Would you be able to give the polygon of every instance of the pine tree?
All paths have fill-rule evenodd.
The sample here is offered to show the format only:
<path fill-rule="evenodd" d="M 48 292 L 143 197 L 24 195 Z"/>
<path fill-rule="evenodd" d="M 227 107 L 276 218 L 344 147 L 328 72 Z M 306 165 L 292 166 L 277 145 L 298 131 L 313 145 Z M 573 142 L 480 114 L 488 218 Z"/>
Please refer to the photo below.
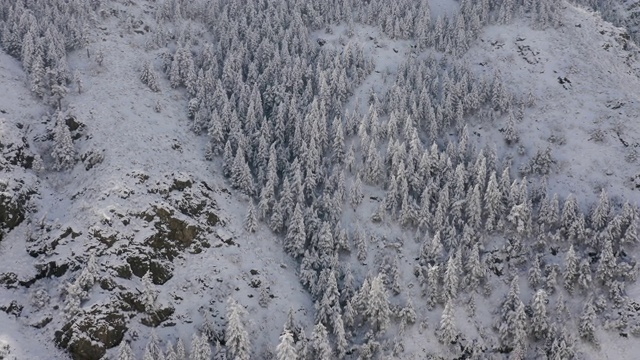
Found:
<path fill-rule="evenodd" d="M 151 271 L 149 269 L 142 278 L 143 288 L 143 301 L 145 308 L 146 312 L 150 314 L 154 312 L 157 307 L 156 303 L 158 292 L 155 287 L 152 281 L 151 275 Z"/>
<path fill-rule="evenodd" d="M 603 243 L 599 261 L 598 266 L 596 272 L 596 278 L 602 282 L 602 284 L 607 285 L 615 278 L 617 271 L 617 265 L 615 257 L 613 253 L 611 240 L 608 237 Z"/>
<path fill-rule="evenodd" d="M 254 190 L 254 186 L 253 177 L 250 169 L 248 164 L 246 160 L 244 151 L 242 147 L 238 147 L 231 169 L 231 173 L 232 183 L 234 187 L 238 189 L 246 195 L 252 195 Z"/>
<path fill-rule="evenodd" d="M 143 67 L 141 72 L 140 79 L 142 83 L 148 86 L 152 91 L 156 92 L 160 91 L 157 75 L 153 69 L 151 62 L 147 60 L 143 63 Z"/>
<path fill-rule="evenodd" d="M 83 90 L 84 86 L 83 83 L 80 73 L 78 70 L 76 70 L 73 75 L 73 82 L 76 84 L 77 88 L 78 94 L 81 94 Z"/>
<path fill-rule="evenodd" d="M 78 284 L 82 289 L 86 291 L 90 291 L 93 286 L 98 278 L 99 267 L 98 267 L 95 256 L 95 253 L 92 252 L 89 257 L 80 275 L 76 280 Z"/>
<path fill-rule="evenodd" d="M 174 347 L 171 341 L 169 340 L 165 349 L 165 351 L 164 356 L 165 360 L 178 360 L 178 356 L 175 351 Z"/>
<path fill-rule="evenodd" d="M 312 345 L 314 352 L 314 359 L 321 360 L 328 360 L 332 359 L 332 350 L 329 342 L 327 330 L 322 323 L 317 323 L 313 330 L 312 339 Z"/>
<path fill-rule="evenodd" d="M 452 299 L 448 299 L 441 317 L 438 337 L 440 342 L 448 345 L 456 342 L 457 340 L 458 331 L 455 324 L 455 314 Z"/>
<path fill-rule="evenodd" d="M 597 205 L 593 211 L 591 217 L 591 223 L 595 230 L 600 230 L 607 224 L 609 217 L 610 208 L 609 199 L 608 195 L 605 189 L 602 189 L 599 199 L 599 201 Z"/>
<path fill-rule="evenodd" d="M 518 346 L 522 346 L 526 339 L 526 315 L 524 312 L 524 305 L 519 297 L 519 279 L 516 275 L 512 280 L 510 289 L 504 302 L 501 309 L 501 319 L 498 328 L 500 336 L 501 342 L 503 345 L 511 348 L 517 348 Z"/>
<path fill-rule="evenodd" d="M 157 334 L 152 330 L 150 338 L 146 346 L 143 358 L 143 360 L 164 360 L 164 354 L 160 348 L 159 341 Z"/>
<path fill-rule="evenodd" d="M 531 326 L 531 330 L 534 336 L 535 337 L 540 340 L 546 339 L 549 329 L 549 318 L 548 318 L 546 305 L 548 302 L 548 297 L 546 291 L 540 288 L 536 293 L 533 299 L 533 302 L 531 306 L 533 311 L 533 314 Z"/>
<path fill-rule="evenodd" d="M 574 285 L 577 279 L 578 275 L 578 268 L 579 264 L 578 259 L 574 250 L 573 245 L 571 245 L 565 257 L 565 268 L 563 274 L 563 283 L 566 290 L 570 293 L 572 293 L 574 289 Z"/>
<path fill-rule="evenodd" d="M 501 199 L 501 194 L 498 185 L 495 171 L 492 171 L 489 180 L 485 194 L 484 198 L 486 219 L 485 228 L 487 231 L 491 231 L 495 230 L 499 219 L 503 211 L 503 205 Z"/>
<path fill-rule="evenodd" d="M 226 327 L 225 338 L 229 359 L 236 360 L 248 360 L 250 357 L 250 342 L 247 331 L 246 332 L 243 318 L 246 314 L 246 310 L 238 303 L 233 298 L 229 298 L 227 308 L 227 317 L 228 321 Z"/>
<path fill-rule="evenodd" d="M 466 267 L 468 280 L 469 285 L 472 290 L 477 288 L 479 284 L 483 281 L 486 275 L 486 268 L 484 264 L 480 261 L 479 248 L 478 243 L 474 243 L 468 258 Z"/>
<path fill-rule="evenodd" d="M 128 342 L 123 340 L 120 345 L 118 351 L 118 356 L 117 360 L 135 360 L 135 357 L 131 348 Z"/>
<path fill-rule="evenodd" d="M 528 281 L 532 289 L 535 289 L 539 287 L 542 281 L 542 271 L 540 265 L 540 255 L 536 255 L 532 263 L 528 273 Z"/>
<path fill-rule="evenodd" d="M 374 332 L 383 332 L 388 326 L 390 321 L 391 311 L 388 298 L 388 294 L 384 284 L 384 274 L 378 274 L 372 281 L 368 296 L 365 314 L 371 325 Z"/>
<path fill-rule="evenodd" d="M 195 332 L 192 338 L 190 355 L 188 360 L 211 360 L 211 349 L 206 336 L 204 333 L 199 337 Z"/>
<path fill-rule="evenodd" d="M 298 360 L 298 357 L 294 341 L 293 336 L 290 330 L 285 328 L 284 332 L 280 337 L 280 342 L 276 349 L 276 360 Z"/>
<path fill-rule="evenodd" d="M 299 202 L 295 207 L 287 232 L 285 239 L 285 250 L 289 252 L 292 256 L 298 256 L 303 255 L 306 241 L 306 230 L 303 213 Z"/>
<path fill-rule="evenodd" d="M 362 201 L 363 197 L 362 188 L 362 183 L 359 174 L 358 174 L 354 183 L 351 188 L 350 193 L 350 197 L 349 195 L 351 205 L 354 209 L 358 207 Z"/>
<path fill-rule="evenodd" d="M 578 211 L 579 213 L 577 201 L 574 195 L 570 194 L 565 201 L 560 221 L 563 231 L 567 233 L 570 232 L 574 225 L 578 220 Z"/>
<path fill-rule="evenodd" d="M 244 223 L 245 229 L 246 231 L 250 233 L 254 233 L 256 231 L 257 225 L 257 220 L 256 211 L 252 201 L 250 201 Z"/>
<path fill-rule="evenodd" d="M 460 271 L 458 262 L 461 260 L 452 252 L 448 260 L 443 280 L 444 284 L 444 297 L 447 301 L 451 301 L 456 299 L 458 293 L 459 273 Z"/>
<path fill-rule="evenodd" d="M 346 337 L 346 333 L 344 327 L 344 323 L 341 316 L 338 311 L 334 316 L 333 324 L 336 346 L 337 354 L 339 359 L 343 359 L 345 357 L 347 350 L 349 344 Z"/>
<path fill-rule="evenodd" d="M 51 86 L 51 99 L 56 106 L 59 111 L 62 109 L 62 100 L 68 93 L 69 89 L 63 84 L 55 84 Z"/>
<path fill-rule="evenodd" d="M 56 116 L 56 122 L 54 130 L 54 142 L 51 154 L 54 161 L 54 170 L 64 170 L 72 168 L 76 161 L 76 151 L 75 151 L 69 128 L 66 124 L 66 122 L 62 113 L 58 112 Z"/>
<path fill-rule="evenodd" d="M 187 360 L 186 351 L 184 343 L 181 338 L 179 338 L 176 344 L 176 350 L 177 360 Z"/>
<path fill-rule="evenodd" d="M 595 323 L 596 315 L 593 302 L 590 298 L 585 304 L 583 308 L 583 312 L 580 318 L 578 331 L 581 338 L 597 347 L 600 345 L 596 337 L 595 330 Z"/>
<path fill-rule="evenodd" d="M 507 126 L 504 132 L 504 137 L 507 144 L 510 145 L 517 143 L 519 140 L 519 135 L 515 127 L 515 122 L 513 116 L 511 115 L 507 124 Z"/>
<path fill-rule="evenodd" d="M 283 210 L 281 205 L 281 201 L 275 201 L 272 211 L 271 217 L 269 221 L 269 225 L 271 229 L 274 233 L 280 233 L 284 226 L 284 221 Z"/>
<path fill-rule="evenodd" d="M 367 246 L 366 233 L 361 229 L 358 224 L 354 236 L 354 244 L 356 248 L 357 252 L 357 257 L 358 261 L 362 262 L 366 261 L 367 257 Z"/>
<path fill-rule="evenodd" d="M 320 284 L 319 280 L 317 287 L 322 295 L 321 299 L 317 301 L 315 306 L 316 310 L 316 322 L 318 323 L 329 324 L 334 317 L 334 314 L 339 313 L 339 298 L 340 296 L 335 275 L 335 271 L 326 269 L 321 270 L 326 274 L 327 279 L 326 284 Z"/>

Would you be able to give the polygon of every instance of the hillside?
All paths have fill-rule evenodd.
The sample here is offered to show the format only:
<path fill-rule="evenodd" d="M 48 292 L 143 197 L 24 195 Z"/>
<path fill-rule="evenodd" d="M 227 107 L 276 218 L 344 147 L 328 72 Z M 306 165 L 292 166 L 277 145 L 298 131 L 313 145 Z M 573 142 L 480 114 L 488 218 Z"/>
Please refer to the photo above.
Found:
<path fill-rule="evenodd" d="M 0 0 L 0 287 L 0 359 L 542 359 L 633 359 L 640 348 L 640 286 L 637 282 L 640 122 L 640 76 L 634 6 L 627 2 L 480 1 L 454 0 L 335 2 L 200 0 L 119 0 L 61 3 Z"/>

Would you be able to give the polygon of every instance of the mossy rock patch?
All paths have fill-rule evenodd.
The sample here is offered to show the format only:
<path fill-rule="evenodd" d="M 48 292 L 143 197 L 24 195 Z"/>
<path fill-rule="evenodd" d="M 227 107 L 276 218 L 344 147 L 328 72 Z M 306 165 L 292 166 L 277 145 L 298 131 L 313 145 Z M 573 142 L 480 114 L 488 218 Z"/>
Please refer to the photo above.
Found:
<path fill-rule="evenodd" d="M 138 277 L 143 277 L 149 270 L 151 273 L 151 278 L 153 283 L 157 285 L 161 285 L 165 283 L 173 277 L 173 266 L 169 263 L 165 261 L 150 260 L 149 258 L 140 256 L 130 256 L 126 260 L 133 274 Z"/>
<path fill-rule="evenodd" d="M 97 360 L 102 358 L 105 354 L 107 349 L 117 346 L 122 340 L 127 329 L 125 317 L 120 313 L 116 311 L 102 308 L 97 305 L 89 311 L 80 314 L 63 326 L 63 328 L 55 333 L 55 342 L 60 348 L 67 349 L 72 359 L 77 360 L 83 359 L 92 360 Z"/>
<path fill-rule="evenodd" d="M 190 224 L 186 221 L 175 217 L 173 211 L 160 207 L 154 207 L 152 211 L 141 214 L 141 216 L 145 221 L 150 222 L 155 221 L 154 226 L 157 232 L 145 240 L 145 244 L 151 247 L 155 253 L 171 261 L 182 251 L 190 246 L 196 239 L 202 230 L 197 226 Z"/>
<path fill-rule="evenodd" d="M 172 307 L 165 307 L 167 308 L 159 309 L 149 314 L 141 319 L 141 323 L 146 326 L 151 327 L 156 327 L 163 323 L 171 317 L 176 310 Z"/>

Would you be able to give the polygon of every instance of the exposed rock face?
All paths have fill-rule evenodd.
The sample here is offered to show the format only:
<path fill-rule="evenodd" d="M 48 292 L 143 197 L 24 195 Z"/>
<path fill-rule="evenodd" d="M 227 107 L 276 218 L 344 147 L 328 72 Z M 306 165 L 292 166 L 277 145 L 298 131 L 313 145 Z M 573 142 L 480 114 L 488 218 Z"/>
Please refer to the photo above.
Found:
<path fill-rule="evenodd" d="M 26 207 L 29 199 L 35 192 L 32 187 L 35 180 L 32 175 L 24 171 L 31 168 L 34 160 L 26 140 L 23 136 L 21 128 L 16 127 L 11 125 L 3 119 L 0 118 L 0 242 L 3 238 L 3 234 L 18 226 L 25 219 Z"/>
<path fill-rule="evenodd" d="M 141 211 L 113 209 L 109 214 L 110 220 L 94 224 L 90 229 L 75 229 L 62 227 L 50 231 L 44 236 L 34 241 L 31 250 L 35 256 L 41 256 L 74 241 L 79 241 L 86 238 L 98 247 L 100 256 L 113 256 L 113 261 L 101 274 L 101 278 L 94 287 L 109 291 L 111 295 L 107 301 L 81 309 L 79 315 L 68 321 L 56 333 L 56 344 L 70 353 L 73 359 L 100 359 L 111 348 L 119 344 L 127 330 L 129 321 L 134 318 L 146 327 L 171 326 L 176 322 L 172 319 L 175 309 L 172 304 L 163 303 L 152 309 L 148 308 L 140 289 L 132 290 L 126 281 L 138 281 L 148 272 L 154 285 L 162 285 L 173 278 L 174 262 L 184 251 L 195 252 L 205 246 L 209 246 L 203 235 L 213 232 L 213 227 L 220 223 L 213 198 L 213 191 L 204 183 L 195 181 L 187 174 L 168 175 L 163 179 L 152 179 L 141 172 L 131 175 L 136 183 L 122 200 L 127 200 L 135 194 L 143 194 L 146 207 Z M 60 258 L 41 264 L 40 275 L 60 277 L 66 273 L 77 275 L 82 268 L 75 259 Z M 17 281 L 8 274 L 0 280 L 8 283 Z M 141 230 L 146 231 L 145 236 L 135 236 Z"/>
<path fill-rule="evenodd" d="M 57 345 L 68 350 L 73 360 L 78 360 L 82 359 L 87 360 L 99 359 L 103 357 L 107 349 L 115 347 L 121 342 L 124 335 L 127 330 L 125 316 L 116 310 L 107 308 L 96 304 L 88 311 L 82 314 L 65 324 L 63 328 L 55 333 L 55 340 Z"/>

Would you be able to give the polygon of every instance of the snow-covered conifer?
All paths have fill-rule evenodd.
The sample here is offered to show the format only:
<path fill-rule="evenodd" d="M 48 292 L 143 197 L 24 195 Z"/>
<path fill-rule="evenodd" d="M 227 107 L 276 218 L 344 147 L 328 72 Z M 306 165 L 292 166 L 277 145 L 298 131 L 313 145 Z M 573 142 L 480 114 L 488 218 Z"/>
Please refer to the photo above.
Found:
<path fill-rule="evenodd" d="M 325 327 L 322 323 L 317 323 L 314 328 L 312 336 L 312 345 L 314 352 L 314 359 L 321 360 L 329 360 L 333 358 L 331 346 L 329 342 L 328 335 L 327 331 Z"/>
<path fill-rule="evenodd" d="M 183 340 L 180 338 L 178 338 L 176 345 L 175 351 L 177 356 L 177 360 L 187 360 L 186 349 Z"/>
<path fill-rule="evenodd" d="M 593 302 L 590 298 L 584 305 L 582 314 L 579 321 L 579 325 L 578 329 L 579 335 L 582 339 L 592 344 L 597 347 L 599 343 L 596 337 L 595 331 L 596 331 L 595 325 L 596 315 Z"/>
<path fill-rule="evenodd" d="M 165 349 L 164 355 L 164 359 L 167 360 L 178 360 L 178 356 L 175 351 L 174 347 L 171 341 L 169 340 Z"/>
<path fill-rule="evenodd" d="M 247 195 L 252 195 L 254 190 L 254 186 L 253 177 L 249 166 L 246 160 L 244 151 L 242 147 L 238 147 L 231 169 L 231 173 L 232 183 L 234 187 L 238 189 L 242 192 Z"/>
<path fill-rule="evenodd" d="M 143 64 L 143 67 L 141 72 L 140 79 L 142 83 L 148 86 L 152 91 L 157 92 L 160 90 L 157 76 L 152 66 L 150 61 L 146 60 Z"/>
<path fill-rule="evenodd" d="M 486 269 L 485 265 L 481 262 L 479 252 L 479 246 L 477 242 L 475 242 L 470 252 L 467 260 L 466 269 L 466 275 L 469 280 L 467 281 L 469 285 L 472 290 L 476 288 L 484 279 L 486 275 Z"/>
<path fill-rule="evenodd" d="M 532 289 L 537 289 L 542 282 L 542 271 L 540 265 L 540 257 L 538 254 L 534 259 L 528 272 L 528 281 Z"/>
<path fill-rule="evenodd" d="M 383 332 L 388 326 L 390 321 L 391 311 L 387 291 L 384 285 L 384 274 L 379 274 L 372 280 L 367 300 L 365 315 L 370 323 L 374 332 Z"/>
<path fill-rule="evenodd" d="M 460 268 L 459 263 L 460 259 L 456 256 L 455 256 L 453 250 L 447 262 L 443 280 L 444 288 L 443 296 L 447 301 L 456 299 L 458 293 L 459 277 Z"/>
<path fill-rule="evenodd" d="M 613 253 L 611 240 L 608 238 L 603 242 L 597 269 L 596 272 L 596 278 L 606 285 L 615 278 L 616 274 L 617 265 L 615 257 Z"/>
<path fill-rule="evenodd" d="M 573 292 L 575 283 L 578 275 L 578 271 L 579 261 L 572 245 L 571 245 L 565 257 L 565 265 L 563 275 L 563 284 L 565 288 L 569 293 Z"/>
<path fill-rule="evenodd" d="M 502 213 L 503 209 L 503 205 L 501 199 L 502 198 L 501 193 L 499 189 L 495 171 L 492 171 L 489 180 L 485 194 L 484 199 L 486 219 L 485 228 L 487 231 L 491 231 L 495 229 L 497 225 L 498 220 Z"/>
<path fill-rule="evenodd" d="M 211 348 L 208 341 L 207 336 L 203 333 L 200 337 L 194 332 L 191 344 L 191 349 L 190 353 L 189 360 L 211 360 Z M 249 359 L 247 357 L 240 359 Z M 238 359 L 237 357 L 233 359 Z"/>
<path fill-rule="evenodd" d="M 269 221 L 269 226 L 273 232 L 278 233 L 283 229 L 284 224 L 283 209 L 282 211 L 281 201 L 276 201 L 273 207 L 271 217 Z"/>
<path fill-rule="evenodd" d="M 54 161 L 54 170 L 63 170 L 72 168 L 76 161 L 76 153 L 69 128 L 66 124 L 66 122 L 62 113 L 58 112 L 56 116 L 56 122 L 54 130 L 54 142 L 51 154 Z"/>
<path fill-rule="evenodd" d="M 158 292 L 154 285 L 151 276 L 151 272 L 152 271 L 148 270 L 142 278 L 143 288 L 143 302 L 145 306 L 145 310 L 149 313 L 152 313 L 156 308 L 156 303 Z"/>
<path fill-rule="evenodd" d="M 353 237 L 354 244 L 356 248 L 358 261 L 362 262 L 366 261 L 367 257 L 367 241 L 366 237 L 367 235 L 365 231 L 361 229 L 359 225 L 357 225 L 356 230 Z"/>
<path fill-rule="evenodd" d="M 298 360 L 297 349 L 296 351 L 293 335 L 290 330 L 285 328 L 284 332 L 280 337 L 280 342 L 276 348 L 276 360 Z"/>
<path fill-rule="evenodd" d="M 152 330 L 150 338 L 146 345 L 143 360 L 164 360 L 164 354 L 160 348 L 159 339 L 155 331 Z"/>
<path fill-rule="evenodd" d="M 549 319 L 547 314 L 547 310 L 546 306 L 548 302 L 548 296 L 545 290 L 541 289 L 536 292 L 536 293 L 533 299 L 531 307 L 533 311 L 533 315 L 532 319 L 531 328 L 532 333 L 536 338 L 541 340 L 546 339 L 549 329 Z"/>
<path fill-rule="evenodd" d="M 591 224 L 595 230 L 601 230 L 607 223 L 609 219 L 610 206 L 609 201 L 609 197 L 605 189 L 602 189 L 597 206 L 594 209 L 591 215 Z"/>
<path fill-rule="evenodd" d="M 245 329 L 245 325 L 243 319 L 246 315 L 246 310 L 237 302 L 233 298 L 229 298 L 227 305 L 227 322 L 225 334 L 225 340 L 229 359 L 238 360 L 248 360 L 250 357 L 250 342 L 248 333 Z"/>
<path fill-rule="evenodd" d="M 257 216 L 255 208 L 253 204 L 253 201 L 250 201 L 244 223 L 245 230 L 250 233 L 252 233 L 256 231 L 257 225 Z"/>
<path fill-rule="evenodd" d="M 76 85 L 78 93 L 79 94 L 81 94 L 84 88 L 83 81 L 80 74 L 78 70 L 76 70 L 73 75 L 73 81 Z"/>
<path fill-rule="evenodd" d="M 349 197 L 350 199 L 350 203 L 354 209 L 358 207 L 362 201 L 363 197 L 362 188 L 362 183 L 359 174 L 358 174 L 355 181 L 350 190 L 350 194 Z"/>
<path fill-rule="evenodd" d="M 304 219 L 304 217 L 300 203 L 296 204 L 296 205 L 288 227 L 285 239 L 285 248 L 292 256 L 299 256 L 303 254 L 306 241 L 306 230 Z"/>
<path fill-rule="evenodd" d="M 513 117 L 514 116 L 510 116 L 507 125 L 506 129 L 504 131 L 504 137 L 507 144 L 510 145 L 517 143 L 519 140 L 519 135 L 517 130 L 515 126 L 515 121 Z"/>
<path fill-rule="evenodd" d="M 455 342 L 458 334 L 458 331 L 455 324 L 455 315 L 453 303 L 453 299 L 448 299 L 441 317 L 440 324 L 438 331 L 438 335 L 439 341 L 447 345 L 451 344 Z"/>
<path fill-rule="evenodd" d="M 436 263 L 435 265 L 427 265 L 427 305 L 430 310 L 433 309 L 441 297 L 440 288 L 440 277 L 441 268 L 440 264 Z"/>
<path fill-rule="evenodd" d="M 579 265 L 577 281 L 578 285 L 582 291 L 586 291 L 590 289 L 592 284 L 592 271 L 588 259 L 583 259 Z"/>
<path fill-rule="evenodd" d="M 131 348 L 128 342 L 123 340 L 120 345 L 118 349 L 118 356 L 117 360 L 135 360 L 135 357 Z"/>

